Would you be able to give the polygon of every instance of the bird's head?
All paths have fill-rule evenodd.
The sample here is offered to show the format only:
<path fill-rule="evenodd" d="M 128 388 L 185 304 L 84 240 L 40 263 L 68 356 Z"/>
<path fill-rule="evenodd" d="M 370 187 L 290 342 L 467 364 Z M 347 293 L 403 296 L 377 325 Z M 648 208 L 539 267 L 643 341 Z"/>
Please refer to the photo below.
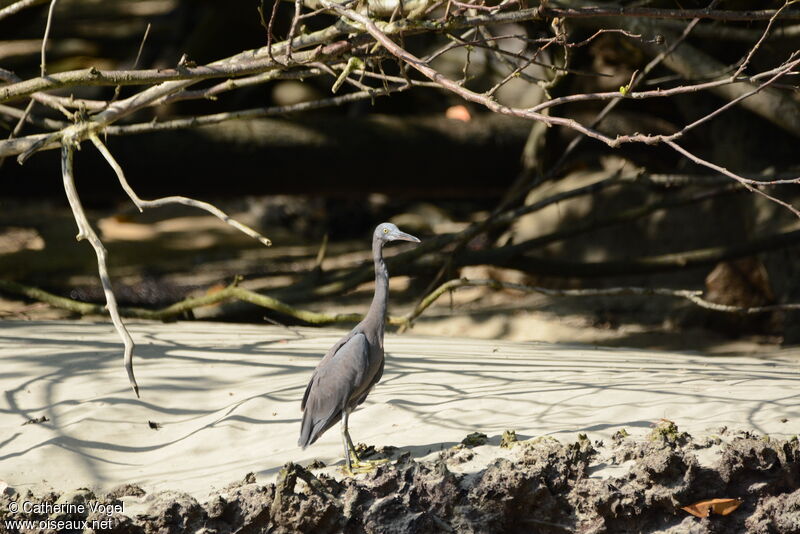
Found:
<path fill-rule="evenodd" d="M 396 225 L 386 222 L 388 223 L 383 223 L 377 226 L 374 233 L 374 239 L 384 243 L 384 244 L 391 241 L 400 240 L 409 241 L 418 243 L 421 241 L 416 237 L 401 231 L 400 231 Z"/>

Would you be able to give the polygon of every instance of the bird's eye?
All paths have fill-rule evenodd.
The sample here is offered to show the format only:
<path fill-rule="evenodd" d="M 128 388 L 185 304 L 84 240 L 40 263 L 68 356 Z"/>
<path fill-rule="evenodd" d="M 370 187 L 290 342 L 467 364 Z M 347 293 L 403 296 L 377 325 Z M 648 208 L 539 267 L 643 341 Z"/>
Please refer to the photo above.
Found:
<path fill-rule="evenodd" d="M 384 234 L 386 234 L 390 231 L 386 228 L 384 228 L 383 231 Z"/>

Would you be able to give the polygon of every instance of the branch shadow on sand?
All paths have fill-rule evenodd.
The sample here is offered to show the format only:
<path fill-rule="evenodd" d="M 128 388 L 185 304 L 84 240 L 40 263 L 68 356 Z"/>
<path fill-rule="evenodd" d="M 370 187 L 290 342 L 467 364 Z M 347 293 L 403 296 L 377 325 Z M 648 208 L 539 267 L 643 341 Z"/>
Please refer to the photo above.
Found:
<path fill-rule="evenodd" d="M 0 441 L 0 461 L 21 486 L 44 480 L 53 485 L 63 473 L 72 475 L 67 484 L 107 487 L 133 481 L 187 490 L 220 485 L 252 471 L 265 478 L 274 475 L 287 460 L 303 464 L 317 457 L 330 466 L 342 462 L 339 434 L 332 430 L 306 451 L 296 446 L 300 415 L 299 402 L 312 369 L 341 332 L 320 330 L 298 333 L 274 327 L 193 323 L 131 325 L 137 345 L 135 365 L 142 387 L 142 399 L 136 399 L 128 388 L 121 365 L 121 348 L 110 325 L 66 322 L 14 323 L 0 323 L 0 359 L 5 363 L 0 378 L 0 425 L 7 437 Z M 379 447 L 390 445 L 416 458 L 453 446 L 472 431 L 486 432 L 494 446 L 505 429 L 517 430 L 519 438 L 583 433 L 608 436 L 621 427 L 645 429 L 663 417 L 697 428 L 740 424 L 760 433 L 774 433 L 778 417 L 796 421 L 800 414 L 800 379 L 792 362 L 630 350 L 405 336 L 388 338 L 384 378 L 350 420 L 353 439 Z M 28 420 L 46 416 L 47 422 L 22 426 Z"/>

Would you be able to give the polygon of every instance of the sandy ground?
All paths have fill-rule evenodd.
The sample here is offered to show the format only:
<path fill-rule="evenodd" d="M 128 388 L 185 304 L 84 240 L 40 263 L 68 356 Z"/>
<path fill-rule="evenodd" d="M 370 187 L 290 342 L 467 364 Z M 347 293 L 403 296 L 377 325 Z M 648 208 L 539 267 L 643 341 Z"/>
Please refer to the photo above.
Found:
<path fill-rule="evenodd" d="M 304 465 L 317 458 L 330 465 L 342 463 L 339 431 L 330 431 L 306 451 L 296 447 L 302 393 L 314 365 L 343 331 L 209 323 L 131 324 L 137 345 L 136 370 L 143 398 L 137 400 L 126 383 L 119 340 L 109 324 L 65 321 L 19 322 L 0 322 L 0 480 L 22 491 L 67 490 L 84 487 L 100 492 L 130 481 L 150 490 L 184 490 L 199 499 L 252 471 L 261 483 L 273 478 L 288 460 Z M 659 419 L 668 418 L 693 435 L 711 435 L 724 426 L 785 438 L 798 433 L 800 418 L 800 350 L 784 350 L 756 356 L 727 356 L 409 335 L 386 335 L 387 361 L 384 377 L 363 406 L 350 419 L 354 440 L 378 446 L 392 445 L 418 459 L 459 442 L 470 432 L 485 432 L 496 446 L 504 429 L 516 430 L 519 439 L 548 435 L 573 441 L 579 432 L 604 441 L 623 427 L 634 436 L 644 436 Z M 488 451 L 498 448 L 476 447 L 476 461 L 486 464 Z M 23 424 L 44 416 L 44 423 Z"/>

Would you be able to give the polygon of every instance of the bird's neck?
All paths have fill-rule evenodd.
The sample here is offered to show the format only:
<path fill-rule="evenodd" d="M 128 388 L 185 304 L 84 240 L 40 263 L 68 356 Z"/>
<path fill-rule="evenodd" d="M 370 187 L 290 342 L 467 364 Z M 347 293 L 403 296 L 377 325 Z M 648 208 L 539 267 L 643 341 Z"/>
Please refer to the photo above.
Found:
<path fill-rule="evenodd" d="M 383 332 L 387 307 L 388 291 L 389 280 L 388 271 L 382 256 L 382 248 L 381 243 L 376 241 L 373 245 L 373 251 L 375 271 L 375 293 L 365 322 L 365 326 L 375 328 L 378 332 L 380 339 L 383 339 Z"/>

